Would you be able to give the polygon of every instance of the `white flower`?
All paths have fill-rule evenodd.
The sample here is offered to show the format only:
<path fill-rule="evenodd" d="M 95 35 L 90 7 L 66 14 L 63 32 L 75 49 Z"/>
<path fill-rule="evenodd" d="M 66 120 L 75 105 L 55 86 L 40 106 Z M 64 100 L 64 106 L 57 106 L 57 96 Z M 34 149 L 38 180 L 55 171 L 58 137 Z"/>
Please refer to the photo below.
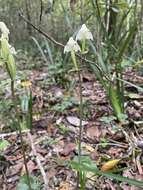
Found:
<path fill-rule="evenodd" d="M 0 29 L 2 33 L 2 36 L 1 37 L 8 39 L 8 37 L 9 33 L 10 33 L 8 28 L 7 27 L 4 22 L 0 22 Z"/>
<path fill-rule="evenodd" d="M 76 40 L 83 40 L 88 39 L 89 40 L 93 40 L 93 36 L 89 29 L 87 28 L 85 24 L 83 24 L 81 28 L 78 32 L 76 36 Z"/>
<path fill-rule="evenodd" d="M 9 44 L 9 49 L 11 54 L 16 55 L 17 53 L 14 47 Z"/>
<path fill-rule="evenodd" d="M 74 52 L 80 51 L 81 51 L 81 50 L 78 44 L 73 38 L 74 37 L 70 37 L 69 40 L 65 46 L 64 50 L 64 54 L 66 52 L 76 51 Z"/>

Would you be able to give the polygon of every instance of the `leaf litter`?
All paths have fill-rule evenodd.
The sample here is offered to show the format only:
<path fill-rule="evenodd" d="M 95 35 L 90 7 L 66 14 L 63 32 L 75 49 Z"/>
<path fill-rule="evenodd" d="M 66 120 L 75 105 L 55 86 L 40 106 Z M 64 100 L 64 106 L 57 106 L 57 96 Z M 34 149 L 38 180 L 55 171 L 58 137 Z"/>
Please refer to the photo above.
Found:
<path fill-rule="evenodd" d="M 113 114 L 105 93 L 98 81 L 97 82 L 91 74 L 86 73 L 86 74 L 83 78 L 83 96 L 84 102 L 89 101 L 89 106 L 85 113 L 83 123 L 84 128 L 82 142 L 82 146 L 83 156 L 88 156 L 95 161 L 97 165 L 102 171 L 109 170 L 114 170 L 125 176 L 136 179 L 143 179 L 142 152 L 143 132 L 141 123 L 143 114 L 142 105 L 143 94 L 127 94 L 126 107 L 126 111 L 130 121 L 121 128 L 123 129 L 118 128 L 119 124 L 115 121 L 107 123 L 101 120 L 102 117 L 109 117 Z M 30 75 L 33 86 L 32 88 L 33 94 L 35 98 L 33 108 L 34 117 L 32 137 L 37 156 L 44 170 L 48 180 L 48 190 L 75 190 L 77 177 L 75 171 L 68 167 L 67 160 L 73 160 L 77 155 L 77 144 L 79 120 L 78 108 L 68 107 L 63 112 L 59 112 L 52 109 L 52 106 L 60 102 L 66 93 L 64 88 L 60 88 L 56 85 L 48 90 L 40 86 L 36 86 L 39 80 L 40 81 L 47 76 L 35 71 Z M 8 143 L 8 147 L 2 150 L 0 156 L 0 184 L 3 190 L 15 190 L 21 176 L 25 173 L 19 138 L 18 134 L 11 134 L 13 135 L 3 137 Z M 139 188 L 128 186 L 127 184 L 121 183 L 102 177 L 93 178 L 95 182 L 91 182 L 89 176 L 86 188 L 87 190 L 98 189 L 109 189 L 113 190 L 118 189 L 135 190 L 139 190 Z M 32 149 L 30 144 L 27 140 L 27 132 L 24 132 L 23 134 L 28 166 L 30 174 L 37 176 L 40 181 L 43 180 L 35 157 L 32 153 Z M 79 97 L 77 84 L 76 89 L 72 94 L 73 98 L 78 101 Z M 142 78 L 135 77 L 133 82 L 141 83 Z M 125 89 L 132 91 L 131 87 Z M 102 182 L 102 188 L 100 185 Z"/>

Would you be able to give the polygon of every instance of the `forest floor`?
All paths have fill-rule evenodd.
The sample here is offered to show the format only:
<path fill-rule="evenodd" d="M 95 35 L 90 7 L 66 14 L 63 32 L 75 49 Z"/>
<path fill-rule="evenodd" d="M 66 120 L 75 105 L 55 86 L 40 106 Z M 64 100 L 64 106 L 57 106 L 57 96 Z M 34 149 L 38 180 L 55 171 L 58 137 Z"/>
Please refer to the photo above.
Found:
<path fill-rule="evenodd" d="M 31 134 L 28 129 L 24 129 L 23 134 L 24 143 L 27 159 L 27 163 L 30 175 L 31 174 L 38 177 L 40 181 L 43 181 L 43 176 L 41 175 L 41 171 L 37 163 L 37 159 L 40 160 L 42 166 L 47 176 L 48 184 L 48 190 L 76 190 L 77 176 L 76 171 L 71 169 L 68 165 L 66 161 L 73 160 L 78 154 L 78 145 L 77 145 L 79 129 L 79 115 L 78 111 L 79 97 L 79 88 L 78 81 L 70 92 L 66 90 L 66 88 L 59 85 L 46 85 L 46 81 L 48 76 L 45 72 L 45 68 L 40 70 L 42 71 L 34 70 L 28 73 L 29 79 L 32 83 L 32 88 L 31 88 L 34 99 L 33 104 L 33 128 Z M 83 100 L 83 126 L 84 128 L 82 142 L 82 155 L 90 157 L 97 165 L 100 169 L 107 160 L 120 159 L 120 162 L 113 168 L 115 173 L 135 179 L 143 179 L 143 151 L 143 93 L 139 92 L 136 88 L 126 85 L 125 102 L 125 111 L 129 118 L 124 123 L 118 123 L 113 115 L 112 109 L 107 99 L 105 92 L 100 84 L 90 72 L 83 72 L 82 78 L 83 78 L 82 88 Z M 19 135 L 13 130 L 6 130 L 1 117 L 1 124 L 0 139 L 6 139 L 9 143 L 8 147 L 1 151 L 0 156 L 0 190 L 15 190 L 20 178 L 25 172 Z M 120 189 L 127 190 L 136 190 L 143 189 L 132 186 L 103 177 L 96 176 L 88 172 L 86 178 L 87 176 L 86 190 L 116 190 Z M 132 71 L 126 73 L 126 79 L 131 82 L 137 85 L 143 85 L 143 78 L 139 73 Z"/>

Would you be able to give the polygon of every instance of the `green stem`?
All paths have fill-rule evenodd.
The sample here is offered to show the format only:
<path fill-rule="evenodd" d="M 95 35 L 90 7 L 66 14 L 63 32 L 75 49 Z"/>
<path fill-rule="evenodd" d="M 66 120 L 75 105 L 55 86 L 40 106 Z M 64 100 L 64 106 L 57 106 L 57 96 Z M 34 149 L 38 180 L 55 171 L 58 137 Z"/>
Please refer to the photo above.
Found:
<path fill-rule="evenodd" d="M 82 54 L 84 54 L 86 45 L 86 39 L 83 39 L 82 44 Z"/>
<path fill-rule="evenodd" d="M 73 51 L 71 51 L 71 57 L 76 70 L 77 72 L 79 70 L 76 59 L 75 52 Z"/>
<path fill-rule="evenodd" d="M 82 125 L 83 111 L 83 105 L 82 90 L 82 78 L 79 70 L 78 71 L 79 86 L 79 92 L 80 98 L 79 111 L 80 117 L 79 132 L 79 144 L 78 148 L 79 154 L 79 165 L 81 162 L 81 148 L 82 134 Z"/>
<path fill-rule="evenodd" d="M 79 93 L 80 97 L 79 110 L 80 120 L 79 129 L 78 144 L 78 156 L 79 166 L 81 163 L 81 153 L 82 149 L 81 151 L 82 134 L 83 128 L 82 124 L 83 114 L 83 105 L 82 90 L 82 78 L 79 67 L 78 66 L 76 59 L 75 52 L 73 51 L 71 51 L 71 57 L 73 62 L 78 75 L 79 85 Z M 77 188 L 79 188 L 79 184 L 82 184 L 82 174 L 80 170 L 78 173 L 78 177 Z M 81 187 L 83 190 L 82 186 Z"/>
<path fill-rule="evenodd" d="M 77 72 L 78 73 L 79 85 L 79 94 L 80 98 L 79 109 L 80 121 L 79 126 L 79 130 L 78 145 L 78 160 L 80 166 L 81 163 L 81 155 L 82 151 L 81 146 L 82 140 L 83 128 L 82 124 L 83 116 L 83 104 L 82 89 L 82 78 L 79 68 Z M 80 189 L 83 190 L 83 186 L 82 183 L 83 185 L 83 180 L 81 179 L 83 179 L 82 175 L 83 175 L 82 171 L 79 171 L 78 174 L 78 188 L 80 183 Z"/>
<path fill-rule="evenodd" d="M 28 95 L 29 96 L 28 107 L 28 111 L 26 115 L 26 118 L 27 126 L 30 130 L 31 134 L 32 132 L 32 123 L 33 119 L 32 112 L 33 111 L 32 108 L 32 92 L 30 88 L 30 91 Z"/>
<path fill-rule="evenodd" d="M 29 190 L 32 190 L 32 187 L 31 186 L 29 173 L 27 165 L 26 156 L 24 147 L 24 143 L 22 135 L 22 131 L 21 129 L 19 116 L 17 108 L 17 106 L 15 98 L 14 82 L 12 79 L 11 81 L 11 88 L 12 98 L 14 106 L 15 111 L 17 116 L 18 121 L 17 124 L 20 138 L 21 144 L 22 152 L 24 163 L 25 168 L 27 177 L 28 187 L 29 185 Z"/>

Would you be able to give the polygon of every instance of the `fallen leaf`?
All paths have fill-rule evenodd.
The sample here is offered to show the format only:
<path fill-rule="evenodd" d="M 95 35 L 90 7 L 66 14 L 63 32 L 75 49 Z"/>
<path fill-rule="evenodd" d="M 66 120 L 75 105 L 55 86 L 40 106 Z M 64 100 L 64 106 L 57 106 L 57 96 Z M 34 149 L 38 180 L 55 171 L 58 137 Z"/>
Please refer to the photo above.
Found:
<path fill-rule="evenodd" d="M 26 88 L 31 86 L 32 85 L 31 81 L 23 81 L 22 83 L 21 81 L 21 86 Z"/>
<path fill-rule="evenodd" d="M 30 174 L 34 171 L 32 170 L 34 170 L 38 169 L 34 162 L 31 160 L 30 159 L 27 163 L 28 170 Z M 21 170 L 21 175 L 22 177 L 25 173 L 26 174 L 25 166 L 23 165 L 22 172 Z"/>
<path fill-rule="evenodd" d="M 18 175 L 21 170 L 23 166 L 23 163 L 22 162 L 18 162 L 18 163 L 14 165 L 9 167 L 6 172 L 6 176 L 9 177 L 13 176 Z"/>
<path fill-rule="evenodd" d="M 59 189 L 57 190 L 70 190 L 70 184 L 67 182 L 62 182 L 60 185 Z"/>
<path fill-rule="evenodd" d="M 91 127 L 87 129 L 87 137 L 93 140 L 99 141 L 99 139 L 101 135 L 101 130 L 99 130 L 99 128 L 95 126 L 93 127 Z"/>
<path fill-rule="evenodd" d="M 63 149 L 64 150 L 60 152 L 60 155 L 64 156 L 68 156 L 69 154 L 75 150 L 76 146 L 74 143 L 69 143 L 65 145 Z"/>
<path fill-rule="evenodd" d="M 80 119 L 76 117 L 73 116 L 69 116 L 66 118 L 69 123 L 73 125 L 78 127 L 79 125 L 80 127 Z M 89 123 L 86 121 L 82 121 L 82 126 L 86 125 Z"/>
<path fill-rule="evenodd" d="M 111 160 L 107 162 L 101 167 L 101 171 L 108 171 L 112 169 L 119 163 L 120 159 L 113 159 L 115 160 Z"/>
<path fill-rule="evenodd" d="M 119 157 L 120 153 L 121 155 L 124 150 L 121 148 L 114 147 L 110 147 L 110 148 L 107 152 L 107 154 L 111 156 L 111 157 L 115 156 L 113 157 Z"/>
<path fill-rule="evenodd" d="M 82 149 L 86 150 L 88 152 L 94 152 L 95 150 L 93 147 L 85 143 L 83 143 L 82 144 L 81 143 Z"/>

